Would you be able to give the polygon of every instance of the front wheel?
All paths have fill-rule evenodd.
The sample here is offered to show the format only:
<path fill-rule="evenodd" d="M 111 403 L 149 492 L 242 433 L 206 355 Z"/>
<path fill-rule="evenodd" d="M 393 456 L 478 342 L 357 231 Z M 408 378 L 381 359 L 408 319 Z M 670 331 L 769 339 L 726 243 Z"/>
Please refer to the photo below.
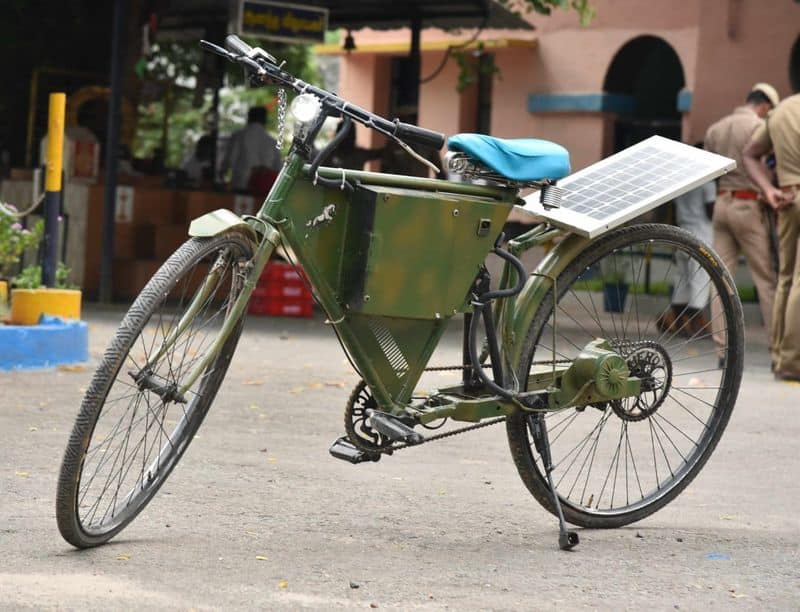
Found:
<path fill-rule="evenodd" d="M 533 361 L 551 363 L 554 349 L 556 360 L 573 360 L 590 341 L 603 337 L 626 360 L 632 375 L 642 379 L 642 393 L 637 397 L 570 408 L 546 414 L 545 421 L 551 445 L 554 481 L 566 520 L 582 527 L 606 528 L 622 526 L 649 516 L 675 498 L 695 477 L 710 456 L 729 420 L 740 386 L 744 350 L 742 309 L 733 281 L 716 254 L 683 229 L 661 225 L 638 225 L 614 230 L 591 244 L 557 277 L 557 295 L 551 290 L 544 298 L 525 339 L 518 377 L 526 381 Z M 552 495 L 529 431 L 528 415 L 519 411 L 507 418 L 507 432 L 512 455 L 520 476 L 534 497 L 549 511 L 555 513 Z"/>
<path fill-rule="evenodd" d="M 253 254 L 248 239 L 236 233 L 207 238 L 192 238 L 176 251 L 149 281 L 126 314 L 88 388 L 65 452 L 57 488 L 56 513 L 59 530 L 67 541 L 80 549 L 102 544 L 121 531 L 147 505 L 179 461 L 200 426 L 220 386 L 241 333 L 243 317 L 237 323 L 218 353 L 188 391 L 178 392 L 182 380 L 207 353 L 233 303 L 242 290 L 246 263 Z M 205 284 L 201 299 L 192 300 Z"/>

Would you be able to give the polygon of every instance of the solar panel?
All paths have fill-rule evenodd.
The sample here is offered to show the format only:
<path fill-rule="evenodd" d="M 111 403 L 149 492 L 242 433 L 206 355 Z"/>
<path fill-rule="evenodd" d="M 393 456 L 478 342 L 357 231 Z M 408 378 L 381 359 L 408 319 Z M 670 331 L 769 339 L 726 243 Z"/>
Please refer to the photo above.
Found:
<path fill-rule="evenodd" d="M 557 186 L 562 189 L 560 208 L 546 210 L 540 202 L 540 192 L 535 192 L 524 198 L 526 205 L 517 209 L 548 219 L 553 225 L 571 230 L 586 237 L 593 238 L 735 168 L 735 161 L 682 143 L 658 136 L 654 136 L 558 181 Z"/>

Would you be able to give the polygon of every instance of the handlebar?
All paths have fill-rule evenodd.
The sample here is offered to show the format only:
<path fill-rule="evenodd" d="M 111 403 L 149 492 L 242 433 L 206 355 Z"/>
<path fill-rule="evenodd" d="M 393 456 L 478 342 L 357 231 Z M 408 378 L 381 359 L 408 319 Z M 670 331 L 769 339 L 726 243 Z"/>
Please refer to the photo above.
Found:
<path fill-rule="evenodd" d="M 229 51 L 237 55 L 247 56 L 253 51 L 252 47 L 240 39 L 237 35 L 231 34 L 226 37 L 225 41 L 225 45 L 228 50 Z"/>
<path fill-rule="evenodd" d="M 394 135 L 405 142 L 412 142 L 427 147 L 435 149 L 440 149 L 444 144 L 445 140 L 445 136 L 441 133 L 401 122 L 395 118 L 394 125 Z"/>
<path fill-rule="evenodd" d="M 355 105 L 351 104 L 332 93 L 304 82 L 285 71 L 276 63 L 274 58 L 260 48 L 253 48 L 232 33 L 225 38 L 226 49 L 204 40 L 200 40 L 200 46 L 233 62 L 242 64 L 253 72 L 264 82 L 276 82 L 290 87 L 299 93 L 311 93 L 317 96 L 325 109 L 334 116 L 347 116 L 369 128 L 394 137 L 408 144 L 415 144 L 440 150 L 446 140 L 444 134 L 395 120 L 391 121 Z"/>

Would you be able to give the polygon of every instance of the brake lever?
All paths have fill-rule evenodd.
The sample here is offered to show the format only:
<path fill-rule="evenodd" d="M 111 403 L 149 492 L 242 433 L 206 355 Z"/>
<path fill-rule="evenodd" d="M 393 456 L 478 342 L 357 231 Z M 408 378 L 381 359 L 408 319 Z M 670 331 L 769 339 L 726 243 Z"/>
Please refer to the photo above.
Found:
<path fill-rule="evenodd" d="M 223 48 L 209 41 L 201 40 L 200 43 L 201 48 L 219 55 L 232 62 L 242 64 L 253 70 L 260 78 L 267 74 L 266 70 L 256 61 L 251 57 L 247 55 L 241 55 L 230 52 Z M 255 54 L 256 57 L 271 57 L 269 54 L 259 49 L 260 53 Z"/>
<path fill-rule="evenodd" d="M 275 65 L 279 64 L 278 63 L 276 58 L 262 48 L 260 47 L 253 47 L 250 53 L 248 53 L 248 57 L 252 59 L 262 58 Z"/>

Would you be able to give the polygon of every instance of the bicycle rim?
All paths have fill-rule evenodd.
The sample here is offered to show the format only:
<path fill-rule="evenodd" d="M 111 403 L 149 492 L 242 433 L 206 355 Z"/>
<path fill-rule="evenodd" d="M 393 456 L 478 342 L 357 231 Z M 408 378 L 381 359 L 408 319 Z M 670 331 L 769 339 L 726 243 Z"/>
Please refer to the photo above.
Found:
<path fill-rule="evenodd" d="M 728 421 L 739 387 L 743 346 L 739 298 L 730 295 L 731 279 L 709 251 L 684 231 L 660 226 L 628 228 L 604 238 L 573 262 L 559 278 L 555 346 L 556 359 L 574 359 L 588 342 L 603 337 L 627 360 L 632 375 L 642 379 L 642 393 L 637 397 L 589 405 L 548 414 L 545 419 L 551 445 L 554 481 L 569 521 L 588 526 L 616 526 L 645 517 L 673 499 L 693 478 L 710 455 Z M 535 359 L 548 360 L 553 352 L 552 292 L 545 300 L 537 320 Z M 710 315 L 681 306 L 670 324 L 670 296 L 681 297 L 694 292 L 707 292 L 715 306 Z M 549 498 L 542 462 L 525 431 L 535 483 L 541 497 Z M 712 329 L 718 333 L 714 343 Z"/>
<path fill-rule="evenodd" d="M 86 441 L 74 503 L 76 517 L 81 530 L 90 538 L 113 534 L 135 517 L 163 483 L 184 452 L 201 423 L 220 384 L 241 329 L 240 324 L 232 333 L 224 348 L 182 398 L 171 398 L 163 393 L 164 388 L 178 389 L 181 381 L 206 354 L 241 288 L 243 262 L 248 255 L 239 241 L 211 242 L 212 248 L 197 248 L 201 241 L 191 241 L 181 248 L 187 252 L 181 261 L 181 249 L 176 254 L 179 269 L 171 273 L 169 261 L 142 292 L 123 322 L 114 343 L 107 352 L 104 366 L 114 372 L 111 377 L 100 369 L 94 382 L 106 386 L 98 403 L 89 391 L 86 402 L 96 404 L 96 419 Z M 179 325 L 182 317 L 211 267 L 217 265 L 222 273 L 189 323 L 173 340 L 167 349 L 160 350 Z M 136 379 L 144 371 L 157 390 L 144 387 Z"/>

